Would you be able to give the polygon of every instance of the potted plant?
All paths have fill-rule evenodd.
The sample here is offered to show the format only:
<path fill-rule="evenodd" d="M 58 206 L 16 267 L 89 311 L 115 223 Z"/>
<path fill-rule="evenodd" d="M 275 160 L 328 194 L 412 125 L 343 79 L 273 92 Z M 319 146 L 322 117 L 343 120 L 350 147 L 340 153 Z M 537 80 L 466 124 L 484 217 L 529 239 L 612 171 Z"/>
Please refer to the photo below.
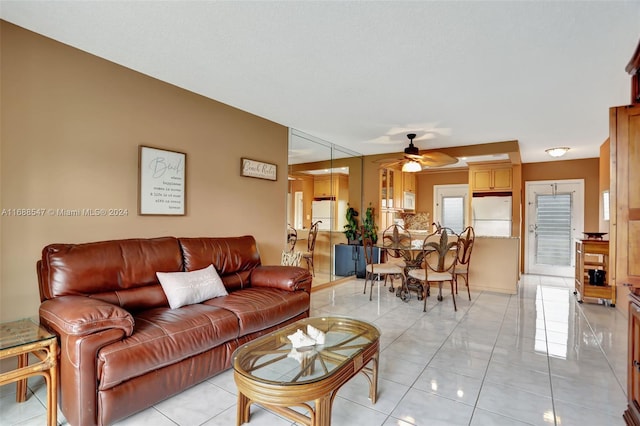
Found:
<path fill-rule="evenodd" d="M 365 216 L 363 220 L 363 236 L 371 238 L 374 245 L 377 241 L 378 236 L 377 233 L 377 227 L 375 223 L 374 212 L 370 202 L 368 209 L 367 207 L 366 211 Z"/>
<path fill-rule="evenodd" d="M 347 223 L 344 227 L 344 233 L 348 241 L 348 244 L 355 245 L 360 244 L 360 235 L 358 221 L 358 211 L 351 207 L 348 207 L 346 214 L 346 219 Z"/>

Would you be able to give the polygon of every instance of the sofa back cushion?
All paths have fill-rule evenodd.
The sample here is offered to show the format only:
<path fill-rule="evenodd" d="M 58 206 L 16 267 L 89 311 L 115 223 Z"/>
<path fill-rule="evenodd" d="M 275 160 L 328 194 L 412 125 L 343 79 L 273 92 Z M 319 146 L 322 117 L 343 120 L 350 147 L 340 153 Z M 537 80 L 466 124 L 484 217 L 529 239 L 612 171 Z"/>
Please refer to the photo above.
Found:
<path fill-rule="evenodd" d="M 250 275 L 252 270 L 262 264 L 256 242 L 253 236 L 242 236 L 240 237 L 200 238 L 178 238 L 183 254 L 185 271 L 191 271 L 205 268 L 212 263 L 229 291 L 236 290 L 250 286 Z"/>
<path fill-rule="evenodd" d="M 41 300 L 68 295 L 84 295 L 98 298 L 118 305 L 128 310 L 136 310 L 169 305 L 156 276 L 156 272 L 177 272 L 183 270 L 183 262 L 180 247 L 176 238 L 170 237 L 147 239 L 128 239 L 76 244 L 51 244 L 44 248 L 38 271 Z"/>

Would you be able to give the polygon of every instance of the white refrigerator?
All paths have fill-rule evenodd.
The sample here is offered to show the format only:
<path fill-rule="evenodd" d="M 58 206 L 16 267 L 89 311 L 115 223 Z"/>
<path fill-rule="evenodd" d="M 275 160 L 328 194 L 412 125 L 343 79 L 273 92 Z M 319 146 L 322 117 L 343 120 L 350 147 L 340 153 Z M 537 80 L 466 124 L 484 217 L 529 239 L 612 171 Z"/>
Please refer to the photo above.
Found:
<path fill-rule="evenodd" d="M 472 197 L 472 214 L 474 231 L 476 236 L 495 236 L 510 237 L 512 224 L 512 196 L 486 196 L 484 197 Z"/>
<path fill-rule="evenodd" d="M 332 230 L 332 223 L 331 223 L 334 206 L 335 201 L 329 200 L 323 200 L 319 201 L 312 201 L 312 223 L 315 223 L 317 221 L 321 221 L 318 227 L 319 230 Z"/>

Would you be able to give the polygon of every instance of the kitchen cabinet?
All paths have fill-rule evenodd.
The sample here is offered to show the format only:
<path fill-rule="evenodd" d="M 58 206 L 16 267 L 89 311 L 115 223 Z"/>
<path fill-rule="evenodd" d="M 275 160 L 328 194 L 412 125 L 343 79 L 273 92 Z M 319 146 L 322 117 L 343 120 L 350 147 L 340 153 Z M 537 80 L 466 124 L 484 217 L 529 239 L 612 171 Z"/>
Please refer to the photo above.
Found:
<path fill-rule="evenodd" d="M 402 211 L 402 198 L 403 190 L 402 173 L 400 169 L 386 168 L 380 169 L 380 193 L 380 214 L 379 229 L 383 230 L 392 224 L 397 211 Z"/>
<path fill-rule="evenodd" d="M 410 173 L 402 172 L 403 184 L 403 191 L 408 192 L 416 193 L 416 174 L 414 173 Z"/>
<path fill-rule="evenodd" d="M 622 416 L 628 425 L 640 426 L 640 297 L 637 293 L 640 293 L 640 290 L 636 290 L 636 293 L 630 293 L 630 297 L 628 321 L 628 360 L 629 364 L 627 368 L 627 389 L 628 407 Z"/>
<path fill-rule="evenodd" d="M 469 178 L 472 192 L 499 192 L 512 191 L 513 184 L 512 183 L 513 179 L 512 166 L 509 164 L 485 164 L 481 165 L 470 165 L 469 170 Z"/>
<path fill-rule="evenodd" d="M 314 178 L 314 198 L 326 198 L 331 196 L 335 193 L 333 190 L 332 179 L 331 175 L 321 175 L 323 176 L 318 176 Z"/>
<path fill-rule="evenodd" d="M 402 173 L 399 169 L 386 168 L 380 169 L 380 200 L 382 209 L 397 209 L 401 207 L 402 181 Z"/>
<path fill-rule="evenodd" d="M 609 241 L 588 239 L 576 241 L 575 246 L 575 289 L 574 294 L 578 296 L 578 301 L 583 302 L 585 298 L 605 299 L 609 301 L 612 307 L 615 307 L 616 299 L 616 290 L 614 285 L 611 285 L 610 279 L 609 260 Z"/>

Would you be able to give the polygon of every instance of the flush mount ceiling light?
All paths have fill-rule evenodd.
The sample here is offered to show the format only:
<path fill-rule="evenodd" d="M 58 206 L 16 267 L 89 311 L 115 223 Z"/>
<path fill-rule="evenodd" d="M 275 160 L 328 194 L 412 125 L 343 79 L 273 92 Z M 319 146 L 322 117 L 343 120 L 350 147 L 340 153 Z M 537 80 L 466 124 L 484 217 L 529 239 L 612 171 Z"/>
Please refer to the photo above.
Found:
<path fill-rule="evenodd" d="M 563 156 L 570 148 L 568 147 L 556 147 L 554 148 L 546 149 L 545 152 L 550 155 L 550 156 L 555 158 Z"/>
<path fill-rule="evenodd" d="M 417 161 L 407 161 L 402 167 L 402 172 L 408 172 L 413 173 L 422 171 L 422 167 L 420 163 Z"/>

